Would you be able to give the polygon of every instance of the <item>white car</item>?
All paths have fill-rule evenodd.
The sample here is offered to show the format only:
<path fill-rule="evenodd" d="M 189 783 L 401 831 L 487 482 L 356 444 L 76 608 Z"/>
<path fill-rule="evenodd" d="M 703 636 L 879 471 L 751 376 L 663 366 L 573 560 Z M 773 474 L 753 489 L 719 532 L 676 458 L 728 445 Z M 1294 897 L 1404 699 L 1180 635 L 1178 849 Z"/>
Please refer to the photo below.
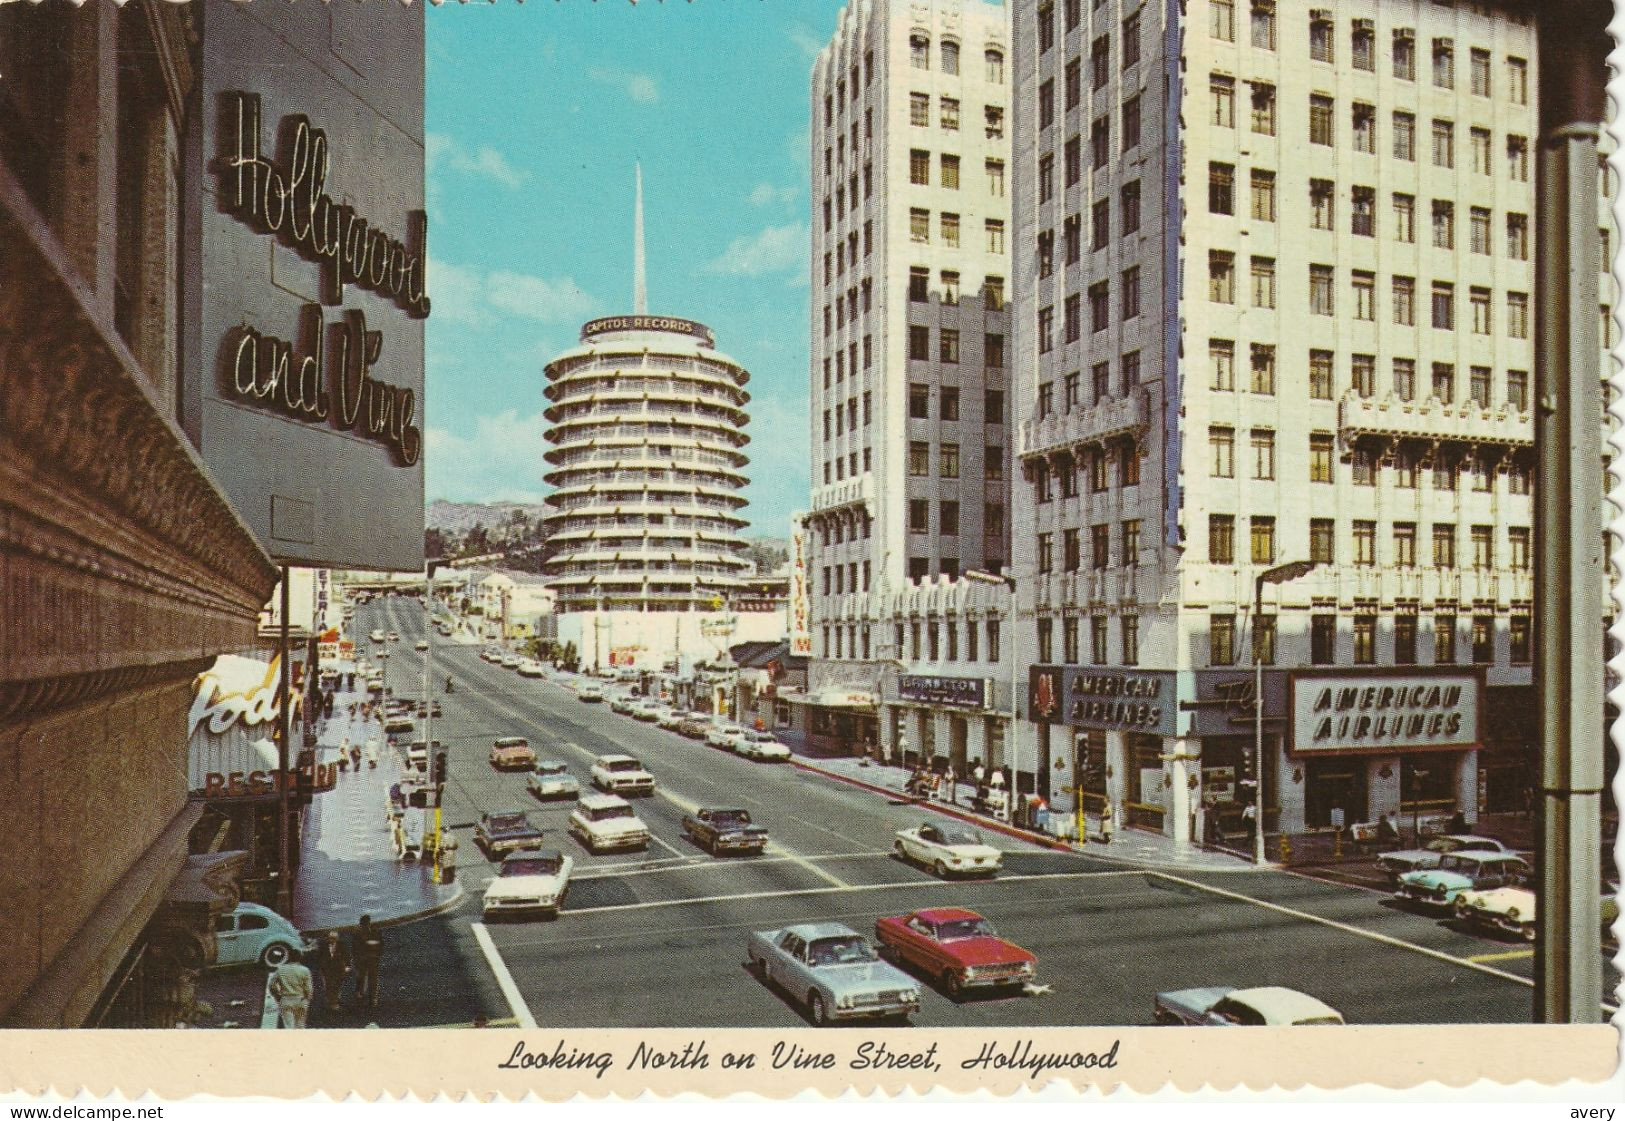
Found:
<path fill-rule="evenodd" d="M 1340 1012 L 1313 996 L 1279 986 L 1264 986 L 1246 989 L 1213 986 L 1157 993 L 1154 999 L 1154 1021 L 1159 1024 L 1185 1026 L 1303 1026 L 1340 1025 L 1345 1022 Z"/>
<path fill-rule="evenodd" d="M 643 722 L 658 722 L 662 706 L 656 700 L 644 699 L 634 703 L 629 713 L 637 720 Z"/>
<path fill-rule="evenodd" d="M 736 740 L 744 735 L 746 730 L 739 725 L 729 722 L 717 721 L 706 733 L 705 740 L 707 744 L 728 750 L 733 750 Z"/>
<path fill-rule="evenodd" d="M 732 749 L 741 756 L 762 761 L 787 761 L 792 757 L 788 747 L 778 741 L 771 732 L 751 730 L 735 738 Z"/>
<path fill-rule="evenodd" d="M 628 692 L 620 691 L 612 691 L 607 696 L 610 710 L 618 714 L 631 715 L 635 706 L 639 703 L 637 698 Z"/>
<path fill-rule="evenodd" d="M 538 762 L 527 779 L 527 788 L 537 799 L 577 798 L 581 789 L 578 781 L 568 770 L 566 763 L 555 760 L 544 760 Z"/>
<path fill-rule="evenodd" d="M 508 653 L 501 656 L 500 663 L 503 668 L 517 669 L 523 659 L 517 654 Z"/>
<path fill-rule="evenodd" d="M 938 824 L 929 820 L 917 826 L 898 831 L 894 843 L 894 851 L 899 857 L 929 868 L 943 879 L 954 873 L 993 876 L 1002 865 L 1002 852 L 985 843 L 980 833 L 972 828 L 955 824 Z"/>
<path fill-rule="evenodd" d="M 584 702 L 601 702 L 605 699 L 602 687 L 595 682 L 587 681 L 578 685 L 576 689 L 577 698 Z"/>
<path fill-rule="evenodd" d="M 421 652 L 427 651 L 429 648 L 429 644 L 427 640 L 418 640 L 414 645 L 414 650 Z"/>
<path fill-rule="evenodd" d="M 655 788 L 655 779 L 633 756 L 618 754 L 598 756 L 591 770 L 592 783 L 601 790 L 613 794 L 637 794 L 652 795 Z"/>
<path fill-rule="evenodd" d="M 385 642 L 385 632 L 381 630 L 373 630 L 370 634 L 370 640 L 375 643 L 381 643 Z"/>
<path fill-rule="evenodd" d="M 536 678 L 544 677 L 544 669 L 540 662 L 527 658 L 521 660 L 517 667 L 517 671 L 522 676 Z"/>
<path fill-rule="evenodd" d="M 1458 895 L 1454 905 L 1455 918 L 1472 926 L 1504 931 L 1532 943 L 1537 937 L 1537 898 L 1534 892 L 1522 887 L 1504 886 L 1482 891 L 1467 890 Z"/>
<path fill-rule="evenodd" d="M 657 718 L 658 727 L 675 730 L 682 721 L 686 718 L 687 714 L 672 706 L 663 706 Z"/>
<path fill-rule="evenodd" d="M 567 893 L 574 860 L 556 849 L 546 848 L 534 851 L 511 853 L 504 857 L 496 877 L 488 886 L 483 897 L 483 914 L 486 921 L 498 916 L 537 912 L 557 916 Z"/>
<path fill-rule="evenodd" d="M 611 795 L 591 795 L 581 798 L 569 821 L 569 832 L 591 852 L 630 848 L 639 849 L 648 847 L 649 831 L 642 821 L 637 817 L 631 805 L 619 796 Z"/>

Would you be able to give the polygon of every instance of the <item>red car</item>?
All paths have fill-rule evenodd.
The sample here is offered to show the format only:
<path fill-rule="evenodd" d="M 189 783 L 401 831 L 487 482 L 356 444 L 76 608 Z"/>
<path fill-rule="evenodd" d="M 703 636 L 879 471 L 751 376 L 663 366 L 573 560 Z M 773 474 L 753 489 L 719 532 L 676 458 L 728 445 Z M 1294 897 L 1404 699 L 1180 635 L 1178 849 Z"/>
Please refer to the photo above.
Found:
<path fill-rule="evenodd" d="M 884 952 L 900 963 L 910 964 L 929 978 L 940 981 L 949 996 L 958 1000 L 969 989 L 1023 986 L 1034 978 L 1036 967 L 1036 955 L 998 936 L 991 923 L 974 911 L 949 907 L 919 910 L 908 915 L 877 919 L 874 936 Z"/>

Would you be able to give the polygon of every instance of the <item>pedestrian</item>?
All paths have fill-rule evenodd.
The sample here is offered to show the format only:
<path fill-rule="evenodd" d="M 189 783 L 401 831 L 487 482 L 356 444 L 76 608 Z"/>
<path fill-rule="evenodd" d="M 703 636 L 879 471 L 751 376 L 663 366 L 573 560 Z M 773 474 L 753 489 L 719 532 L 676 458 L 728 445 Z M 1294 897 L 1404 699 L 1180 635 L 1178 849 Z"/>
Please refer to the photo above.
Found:
<path fill-rule="evenodd" d="M 957 775 L 950 764 L 946 769 L 943 778 L 947 796 L 946 801 L 957 806 Z"/>
<path fill-rule="evenodd" d="M 374 926 L 369 914 L 362 914 L 354 941 L 354 958 L 357 975 L 356 990 L 356 1008 L 376 1009 L 378 998 L 379 971 L 383 947 L 383 941 L 378 928 Z"/>
<path fill-rule="evenodd" d="M 302 1029 L 306 1027 L 308 1012 L 314 990 L 314 983 L 310 970 L 300 962 L 298 954 L 293 952 L 287 961 L 278 966 L 271 976 L 269 987 L 270 994 L 277 1003 L 281 1027 L 287 1029 Z"/>
<path fill-rule="evenodd" d="M 1385 812 L 1379 816 L 1379 821 L 1376 828 L 1376 839 L 1379 847 L 1390 847 L 1398 844 L 1400 840 L 1398 830 Z"/>
<path fill-rule="evenodd" d="M 360 769 L 361 750 L 359 745 L 352 743 L 349 747 L 349 753 L 352 764 L 359 775 Z"/>
<path fill-rule="evenodd" d="M 985 784 L 985 768 L 981 760 L 977 760 L 972 771 L 972 778 L 975 785 L 980 788 Z"/>
<path fill-rule="evenodd" d="M 1255 804 L 1249 800 L 1244 806 L 1242 812 L 1242 819 L 1245 828 L 1249 846 L 1255 846 L 1258 827 L 1256 808 Z"/>
<path fill-rule="evenodd" d="M 1102 842 L 1108 845 L 1112 842 L 1115 829 L 1114 812 L 1112 803 L 1109 798 L 1104 804 L 1100 817 L 1100 838 Z"/>
<path fill-rule="evenodd" d="M 1464 834 L 1468 832 L 1469 827 L 1462 810 L 1456 809 L 1450 818 L 1447 827 L 1447 832 L 1451 834 Z"/>
<path fill-rule="evenodd" d="M 328 1012 L 336 1012 L 340 1010 L 341 992 L 346 979 L 353 967 L 350 950 L 337 931 L 329 931 L 323 943 L 320 970 L 322 976 L 324 1003 Z"/>
<path fill-rule="evenodd" d="M 1207 847 L 1215 850 L 1223 844 L 1223 837 L 1217 804 L 1208 806 L 1205 818 L 1205 828 L 1204 837 Z"/>

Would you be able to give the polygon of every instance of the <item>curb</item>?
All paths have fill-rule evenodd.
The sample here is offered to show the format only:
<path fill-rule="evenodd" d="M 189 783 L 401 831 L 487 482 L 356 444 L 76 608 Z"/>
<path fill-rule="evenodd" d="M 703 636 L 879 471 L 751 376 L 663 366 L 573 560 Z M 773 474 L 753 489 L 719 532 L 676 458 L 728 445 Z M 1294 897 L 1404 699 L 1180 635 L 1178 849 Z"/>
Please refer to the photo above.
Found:
<path fill-rule="evenodd" d="M 457 890 L 446 899 L 424 909 L 374 921 L 372 925 L 376 928 L 385 928 L 404 924 L 445 912 L 461 904 L 467 897 L 461 878 L 453 885 Z M 358 929 L 358 923 L 327 927 L 315 927 L 302 929 L 301 933 L 323 938 L 328 932 L 353 933 Z"/>
<path fill-rule="evenodd" d="M 901 792 L 820 768 L 793 758 L 790 762 L 799 769 L 838 781 L 894 799 L 901 799 L 961 821 L 1008 836 L 1044 846 L 1056 851 L 1071 852 L 1077 851 L 1071 844 L 1046 835 L 1025 830 L 959 810 L 955 806 L 909 798 Z"/>

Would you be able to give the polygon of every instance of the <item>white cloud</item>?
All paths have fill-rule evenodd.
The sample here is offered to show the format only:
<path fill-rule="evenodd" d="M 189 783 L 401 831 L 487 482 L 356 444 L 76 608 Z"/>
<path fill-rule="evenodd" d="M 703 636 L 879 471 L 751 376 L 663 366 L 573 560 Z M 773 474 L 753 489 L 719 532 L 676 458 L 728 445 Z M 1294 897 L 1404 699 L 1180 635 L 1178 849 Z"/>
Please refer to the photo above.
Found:
<path fill-rule="evenodd" d="M 518 189 L 530 174 L 513 166 L 502 153 L 488 146 L 480 146 L 471 153 L 455 139 L 444 134 L 430 133 L 425 136 L 426 161 L 430 175 L 443 168 L 492 180 L 511 189 Z"/>
<path fill-rule="evenodd" d="M 477 417 L 472 434 L 456 433 L 432 425 L 426 429 L 424 461 L 427 492 L 454 501 L 483 502 L 539 502 L 545 492 L 543 476 L 547 466 L 542 458 L 548 424 L 540 411 L 523 417 L 511 408 L 498 414 Z"/>
<path fill-rule="evenodd" d="M 643 104 L 653 103 L 659 99 L 659 91 L 654 77 L 645 73 L 632 72 L 606 67 L 593 67 L 588 69 L 587 75 L 590 80 L 621 89 L 631 100 Z"/>
<path fill-rule="evenodd" d="M 817 57 L 826 44 L 809 28 L 803 24 L 796 24 L 789 29 L 788 36 L 793 45 L 804 55 L 809 62 Z"/>
<path fill-rule="evenodd" d="M 755 186 L 748 197 L 751 205 L 760 207 L 776 203 L 788 205 L 794 202 L 799 192 L 794 186 L 780 187 L 763 181 Z"/>
<path fill-rule="evenodd" d="M 755 234 L 736 238 L 721 255 L 704 266 L 704 271 L 726 275 L 754 276 L 804 266 L 810 235 L 809 228 L 803 222 L 768 227 Z"/>
<path fill-rule="evenodd" d="M 487 298 L 490 304 L 501 311 L 542 322 L 574 323 L 591 316 L 597 306 L 597 302 L 581 290 L 571 278 L 564 277 L 554 280 L 498 269 L 487 277 Z"/>
<path fill-rule="evenodd" d="M 539 322 L 572 324 L 591 316 L 600 305 L 568 276 L 553 279 L 507 270 L 496 270 L 486 274 L 477 269 L 451 264 L 431 256 L 428 271 L 428 282 L 435 320 L 475 327 L 488 326 L 500 317 L 517 317 Z"/>

